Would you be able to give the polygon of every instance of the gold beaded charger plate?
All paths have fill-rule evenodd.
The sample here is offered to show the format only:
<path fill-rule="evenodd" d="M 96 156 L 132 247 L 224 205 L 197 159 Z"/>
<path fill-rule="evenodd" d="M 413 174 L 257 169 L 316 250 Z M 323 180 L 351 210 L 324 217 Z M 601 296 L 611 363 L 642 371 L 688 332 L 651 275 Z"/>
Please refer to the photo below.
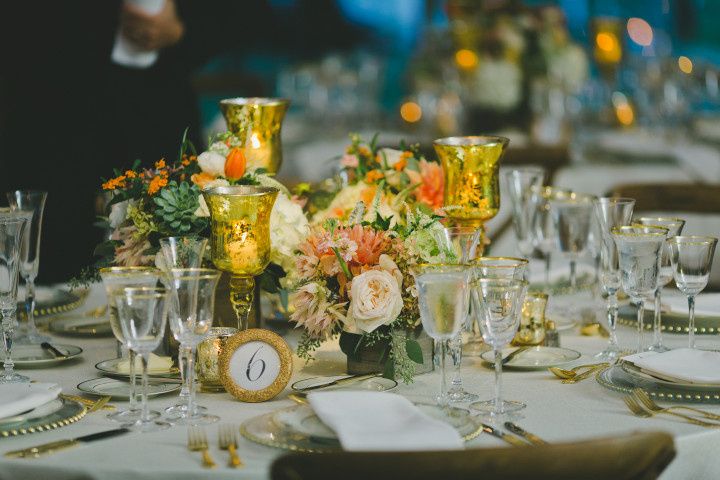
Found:
<path fill-rule="evenodd" d="M 50 320 L 48 329 L 53 333 L 60 335 L 78 337 L 89 337 L 96 338 L 113 336 L 109 318 L 106 317 L 98 318 L 70 314 L 56 317 Z"/>
<path fill-rule="evenodd" d="M 263 445 L 287 450 L 310 453 L 321 453 L 343 451 L 336 434 L 317 417 L 311 407 L 307 405 L 296 405 L 246 420 L 240 427 L 241 434 L 250 441 Z M 416 403 L 417 407 L 426 414 L 434 418 L 447 422 L 457 429 L 464 441 L 469 441 L 477 437 L 482 431 L 482 425 L 475 420 L 468 411 L 460 408 L 452 407 L 444 409 L 436 405 Z"/>
<path fill-rule="evenodd" d="M 129 378 L 129 372 L 121 371 L 118 367 L 118 363 L 128 360 L 120 358 L 113 359 L 105 360 L 96 364 L 95 368 L 100 371 L 109 376 L 121 378 Z M 152 368 L 148 370 L 148 375 L 152 377 L 175 378 L 180 379 L 180 374 L 179 369 L 174 366 L 169 369 L 160 370 Z M 137 368 L 138 375 L 140 372 L 140 368 Z"/>
<path fill-rule="evenodd" d="M 129 393 L 130 387 L 129 382 L 112 378 L 103 377 L 87 380 L 77 385 L 77 389 L 87 394 L 99 396 L 109 396 L 114 399 L 123 400 L 129 399 Z M 181 388 L 181 383 L 177 382 L 161 381 L 150 379 L 148 381 L 148 389 L 147 393 L 149 397 L 153 397 L 166 394 L 177 391 Z"/>
<path fill-rule="evenodd" d="M 503 369 L 532 370 L 541 370 L 556 366 L 560 366 L 568 363 L 580 358 L 581 353 L 570 349 L 558 347 L 532 346 L 517 354 L 511 359 L 503 365 Z M 490 350 L 481 355 L 482 360 L 490 365 L 494 365 L 494 351 Z M 502 357 L 504 358 L 517 350 L 524 347 L 507 347 L 502 350 Z"/>
<path fill-rule="evenodd" d="M 78 289 L 70 290 L 66 288 L 57 286 L 39 286 L 36 290 L 36 305 L 34 313 L 35 317 L 42 317 L 51 315 L 55 315 L 73 310 L 80 307 L 85 301 L 89 293 L 89 289 Z M 26 319 L 24 296 L 24 292 L 18 291 L 18 317 L 21 319 Z"/>
<path fill-rule="evenodd" d="M 655 377 L 650 374 L 643 371 L 638 367 L 628 362 L 621 361 L 619 364 L 622 369 L 634 379 L 648 381 L 669 387 L 676 387 L 680 389 L 694 389 L 703 388 L 709 391 L 716 391 L 720 392 L 720 384 L 704 384 L 684 382 L 674 382 Z"/>
<path fill-rule="evenodd" d="M 671 312 L 662 312 L 662 323 L 661 328 L 663 332 L 686 334 L 688 333 L 688 313 Z M 695 334 L 720 334 L 720 315 L 716 316 L 709 316 L 696 313 L 695 320 Z M 619 324 L 636 328 L 637 324 L 637 308 L 631 305 L 620 306 L 618 321 Z M 647 330 L 653 330 L 654 311 L 650 309 L 646 309 L 644 313 L 644 328 Z"/>
<path fill-rule="evenodd" d="M 16 416 L 0 419 L 0 437 L 7 437 L 27 434 L 50 430 L 62 427 L 78 421 L 87 413 L 86 407 L 79 402 L 58 398 L 29 411 Z"/>
<path fill-rule="evenodd" d="M 653 379 L 638 378 L 628 373 L 619 364 L 596 373 L 596 381 L 604 387 L 617 392 L 628 394 L 635 388 L 641 388 L 651 397 L 659 401 L 669 401 L 699 403 L 709 403 L 720 404 L 720 390 L 698 386 L 691 388 L 680 387 L 676 385 L 661 383 Z"/>
<path fill-rule="evenodd" d="M 40 345 L 28 344 L 13 345 L 12 356 L 15 367 L 22 369 L 31 368 L 45 368 L 57 365 L 79 357 L 83 352 L 82 348 L 73 345 L 61 344 L 51 344 L 67 356 L 57 357 L 47 350 L 43 349 Z"/>
<path fill-rule="evenodd" d="M 345 390 L 378 391 L 378 392 L 390 390 L 394 388 L 398 385 L 397 381 L 381 377 L 374 377 L 347 384 L 334 385 L 321 388 L 325 391 L 334 390 Z M 337 380 L 341 380 L 345 378 L 350 378 L 346 375 L 338 375 L 340 376 L 320 377 L 313 377 L 299 380 L 291 385 L 292 390 L 299 392 L 303 392 L 307 389 L 319 385 L 323 385 Z"/>

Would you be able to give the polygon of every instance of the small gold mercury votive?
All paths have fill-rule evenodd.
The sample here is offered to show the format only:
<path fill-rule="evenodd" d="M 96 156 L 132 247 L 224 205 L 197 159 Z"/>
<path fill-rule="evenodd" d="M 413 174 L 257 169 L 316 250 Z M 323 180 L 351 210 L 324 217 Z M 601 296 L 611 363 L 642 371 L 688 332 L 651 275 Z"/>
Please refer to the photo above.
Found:
<path fill-rule="evenodd" d="M 527 293 L 523 304 L 521 322 L 518 330 L 512 342 L 513 345 L 524 346 L 528 346 L 541 345 L 545 338 L 545 312 L 548 300 L 548 295 L 541 293 L 536 293 Z"/>
<path fill-rule="evenodd" d="M 223 346 L 228 338 L 235 334 L 238 330 L 233 327 L 212 327 L 207 336 L 198 346 L 197 375 L 201 385 L 201 390 L 205 392 L 221 392 L 225 390 L 220 380 L 219 363 L 219 359 Z"/>

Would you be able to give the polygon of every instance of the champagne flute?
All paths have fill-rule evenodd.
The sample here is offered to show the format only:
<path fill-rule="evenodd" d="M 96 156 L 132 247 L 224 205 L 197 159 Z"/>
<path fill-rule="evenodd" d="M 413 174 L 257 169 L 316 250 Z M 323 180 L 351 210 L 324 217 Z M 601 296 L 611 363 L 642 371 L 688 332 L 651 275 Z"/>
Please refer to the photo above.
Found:
<path fill-rule="evenodd" d="M 578 258 L 586 249 L 591 226 L 593 207 L 592 201 L 595 197 L 588 195 L 573 193 L 567 198 L 554 198 L 550 200 L 550 210 L 554 226 L 554 230 L 557 249 L 569 257 L 570 269 L 570 287 L 574 289 L 577 287 L 577 280 L 576 267 Z"/>
<path fill-rule="evenodd" d="M 25 307 L 27 322 L 25 332 L 16 339 L 16 343 L 40 344 L 52 340 L 47 336 L 39 333 L 35 324 L 34 312 L 36 304 L 35 297 L 35 279 L 38 273 L 39 267 L 40 245 L 43 214 L 47 196 L 47 192 L 41 191 L 30 191 L 18 190 L 6 194 L 12 210 L 25 212 L 29 213 L 31 217 L 22 240 L 20 252 L 21 261 L 20 273 L 25 283 L 26 292 L 25 297 Z"/>
<path fill-rule="evenodd" d="M 180 344 L 180 351 L 185 359 L 183 378 L 188 394 L 183 408 L 167 411 L 171 423 L 194 425 L 212 423 L 219 420 L 217 416 L 205 414 L 206 409 L 195 409 L 195 402 L 194 361 L 198 344 L 205 338 L 212 325 L 216 288 L 222 272 L 211 269 L 191 268 L 171 269 L 165 277 L 164 281 L 170 294 L 170 302 L 169 315 L 170 327 L 175 338 Z"/>
<path fill-rule="evenodd" d="M 523 167 L 502 172 L 506 188 L 511 201 L 513 214 L 513 223 L 517 241 L 518 250 L 522 256 L 528 257 L 532 254 L 535 247 L 532 231 L 532 224 L 537 198 L 533 193 L 542 186 L 545 175 L 545 169 L 538 167 Z"/>
<path fill-rule="evenodd" d="M 666 228 L 650 226 L 620 226 L 612 229 L 611 233 L 617 246 L 619 258 L 619 267 L 623 289 L 637 304 L 638 344 L 637 353 L 644 352 L 644 302 L 646 298 L 654 294 L 657 287 L 660 259 L 663 244 L 668 232 Z"/>
<path fill-rule="evenodd" d="M 412 271 L 417 286 L 420 315 L 423 327 L 428 335 L 434 339 L 440 346 L 440 360 L 441 378 L 440 393 L 437 398 L 438 404 L 444 407 L 448 405 L 450 399 L 448 394 L 446 370 L 446 347 L 447 341 L 455 337 L 459 332 L 467 317 L 468 311 L 468 285 L 471 269 L 464 265 L 440 264 L 419 264 L 414 267 Z"/>
<path fill-rule="evenodd" d="M 161 275 L 160 270 L 150 267 L 108 267 L 100 270 L 100 275 L 106 291 L 111 328 L 116 339 L 124 348 L 127 344 L 120 322 L 115 300 L 117 294 L 122 292 L 124 288 L 133 287 L 155 287 Z M 129 405 L 127 410 L 120 410 L 107 415 L 110 419 L 121 422 L 133 421 L 139 419 L 142 412 L 137 405 L 136 366 L 136 353 L 128 348 L 129 372 Z M 151 411 L 150 415 L 156 417 L 160 416 L 159 412 Z"/>
<path fill-rule="evenodd" d="M 674 278 L 678 289 L 687 296 L 689 313 L 688 336 L 689 348 L 695 348 L 695 297 L 707 286 L 715 249 L 718 241 L 716 237 L 698 236 L 675 236 L 667 241 L 670 248 L 670 257 Z"/>
<path fill-rule="evenodd" d="M 472 282 L 471 295 L 473 304 L 485 342 L 492 346 L 494 351 L 495 383 L 495 398 L 491 400 L 472 403 L 471 408 L 497 416 L 522 409 L 526 406 L 523 402 L 503 400 L 502 395 L 502 349 L 512 341 L 518 329 L 522 307 L 527 287 L 527 282 L 510 278 L 478 278 Z"/>
<path fill-rule="evenodd" d="M 670 259 L 670 246 L 666 241 L 662 249 L 660 270 L 658 277 L 658 286 L 655 292 L 654 301 L 653 343 L 647 350 L 662 352 L 670 350 L 663 345 L 662 334 L 661 312 L 662 308 L 661 298 L 662 288 L 666 286 L 673 278 L 673 271 Z M 685 224 L 683 219 L 671 217 L 640 217 L 634 221 L 641 225 L 659 226 L 668 229 L 668 239 L 680 235 Z"/>
<path fill-rule="evenodd" d="M 113 296 L 126 347 L 140 356 L 142 363 L 142 403 L 140 419 L 122 426 L 144 433 L 167 429 L 171 425 L 166 422 L 153 420 L 148 404 L 148 366 L 151 352 L 159 346 L 163 338 L 167 320 L 168 298 L 166 289 L 147 287 L 139 288 L 124 288 Z"/>
<path fill-rule="evenodd" d="M 619 269 L 617 248 L 611 234 L 612 228 L 623 226 L 630 223 L 635 203 L 635 199 L 619 197 L 612 198 L 605 197 L 594 200 L 594 211 L 596 220 L 599 225 L 601 245 L 600 254 L 600 268 L 598 274 L 599 283 L 607 296 L 606 305 L 606 315 L 610 334 L 607 347 L 595 357 L 601 360 L 613 360 L 619 357 L 621 351 L 618 344 L 616 330 L 618 314 L 618 305 L 617 292 L 621 285 Z"/>
<path fill-rule="evenodd" d="M 4 372 L 0 373 L 0 384 L 7 383 L 17 383 L 30 382 L 29 378 L 14 372 L 14 364 L 12 358 L 12 347 L 16 320 L 18 275 L 20 259 L 20 244 L 30 218 L 25 212 L 1 212 L 0 217 L 0 310 L 4 351 Z"/>

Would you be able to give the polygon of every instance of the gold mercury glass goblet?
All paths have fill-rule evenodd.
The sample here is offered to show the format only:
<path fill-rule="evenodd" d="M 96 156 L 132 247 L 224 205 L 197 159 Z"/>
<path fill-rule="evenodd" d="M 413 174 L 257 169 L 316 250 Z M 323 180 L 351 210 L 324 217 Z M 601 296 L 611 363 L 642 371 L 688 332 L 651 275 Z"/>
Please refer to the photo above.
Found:
<path fill-rule="evenodd" d="M 500 205 L 499 174 L 499 163 L 509 143 L 508 138 L 493 136 L 459 136 L 438 139 L 434 141 L 434 147 L 442 164 L 445 178 L 444 199 L 444 209 L 447 216 L 453 224 L 484 230 L 483 224 L 497 215 Z"/>
<path fill-rule="evenodd" d="M 255 282 L 254 277 L 261 274 L 269 264 L 271 247 L 270 238 L 270 216 L 278 192 L 276 188 L 236 185 L 211 188 L 202 192 L 210 212 L 211 222 L 211 235 L 210 239 L 212 260 L 218 269 L 230 273 L 230 300 L 238 321 L 238 330 L 246 330 L 248 323 L 248 316 L 253 300 Z"/>

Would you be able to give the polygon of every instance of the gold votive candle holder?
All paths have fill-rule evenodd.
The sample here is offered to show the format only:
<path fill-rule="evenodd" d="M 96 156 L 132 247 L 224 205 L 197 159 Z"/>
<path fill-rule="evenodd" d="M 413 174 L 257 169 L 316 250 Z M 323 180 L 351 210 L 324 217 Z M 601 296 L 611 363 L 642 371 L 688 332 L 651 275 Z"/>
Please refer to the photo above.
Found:
<path fill-rule="evenodd" d="M 197 376 L 201 386 L 201 390 L 205 392 L 223 392 L 224 388 L 220 380 L 219 363 L 220 354 L 227 339 L 239 331 L 233 327 L 212 327 L 209 331 L 206 338 L 198 345 L 197 353 L 198 357 L 197 366 Z"/>
<path fill-rule="evenodd" d="M 513 345 L 524 346 L 530 346 L 541 345 L 545 338 L 545 312 L 548 300 L 548 295 L 541 293 L 527 293 L 523 305 L 520 325 L 513 340 Z"/>

